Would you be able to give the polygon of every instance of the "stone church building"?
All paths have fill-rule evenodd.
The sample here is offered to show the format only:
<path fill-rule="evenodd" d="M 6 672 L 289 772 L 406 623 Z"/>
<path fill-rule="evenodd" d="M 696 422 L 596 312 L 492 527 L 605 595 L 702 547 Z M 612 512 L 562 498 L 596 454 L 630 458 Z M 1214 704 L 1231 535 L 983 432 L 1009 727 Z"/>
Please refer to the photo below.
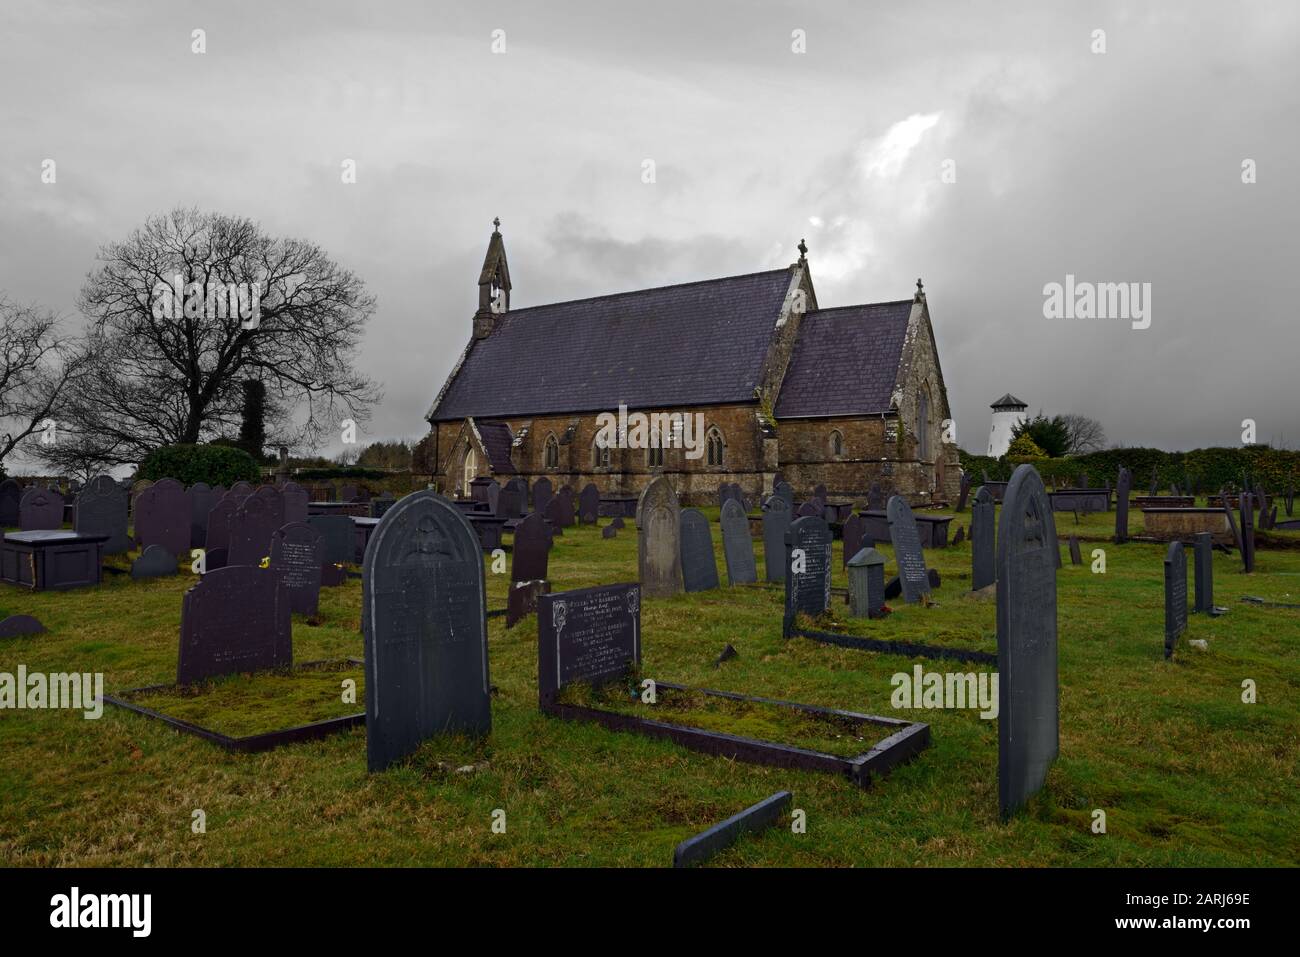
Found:
<path fill-rule="evenodd" d="M 638 495 L 656 474 L 667 474 L 684 504 L 716 504 L 718 486 L 736 481 L 750 498 L 770 494 L 778 471 L 801 498 L 823 483 L 832 497 L 862 499 L 873 481 L 917 504 L 956 499 L 959 481 L 957 446 L 943 439 L 949 404 L 923 288 L 899 301 L 824 308 L 818 304 L 804 242 L 798 260 L 786 268 L 518 309 L 510 306 L 511 281 L 498 220 L 478 281 L 480 294 L 469 341 L 427 414 L 437 488 L 465 496 L 475 476 L 492 476 L 502 483 L 516 476 L 579 488 L 592 481 L 606 495 Z M 622 408 L 634 412 L 688 415 L 704 429 L 648 448 L 598 441 L 602 424 Z"/>

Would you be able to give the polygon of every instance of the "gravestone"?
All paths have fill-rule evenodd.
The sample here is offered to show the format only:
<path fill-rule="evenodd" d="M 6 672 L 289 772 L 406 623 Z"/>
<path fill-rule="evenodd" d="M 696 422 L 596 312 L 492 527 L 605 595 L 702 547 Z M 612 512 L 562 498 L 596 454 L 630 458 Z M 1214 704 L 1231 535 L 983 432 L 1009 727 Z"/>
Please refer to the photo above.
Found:
<path fill-rule="evenodd" d="M 843 523 L 841 532 L 842 544 L 842 567 L 847 567 L 850 559 L 862 549 L 865 535 L 865 522 L 858 514 L 853 514 Z"/>
<path fill-rule="evenodd" d="M 392 493 L 384 492 L 370 501 L 369 506 L 370 518 L 381 518 L 396 503 L 397 499 Z M 285 494 L 286 500 L 286 518 L 289 513 L 289 494 L 286 488 Z M 305 511 L 302 521 L 306 522 Z M 518 517 L 512 514 L 507 517 Z M 503 489 L 502 495 L 506 494 Z"/>
<path fill-rule="evenodd" d="M 143 551 L 132 563 L 130 572 L 132 579 L 139 580 L 178 574 L 177 557 L 169 552 L 161 545 L 152 544 L 144 547 Z"/>
<path fill-rule="evenodd" d="M 624 516 L 620 515 L 615 517 L 611 522 L 609 527 L 619 530 L 623 529 L 625 526 Z"/>
<path fill-rule="evenodd" d="M 1178 639 L 1187 629 L 1187 568 L 1184 547 L 1180 541 L 1170 542 L 1164 562 L 1165 633 L 1164 656 L 1167 660 L 1172 658 Z"/>
<path fill-rule="evenodd" d="M 47 629 L 39 620 L 31 616 L 19 614 L 11 615 L 0 620 L 0 639 L 4 639 L 45 633 Z"/>
<path fill-rule="evenodd" d="M 793 513 L 794 494 L 792 486 L 784 482 L 779 482 L 774 487 L 774 495 L 781 498 L 785 501 L 787 513 Z"/>
<path fill-rule="evenodd" d="M 954 536 L 953 543 L 954 546 L 962 544 L 965 540 L 965 526 L 959 526 L 956 535 Z"/>
<path fill-rule="evenodd" d="M 10 477 L 0 481 L 0 527 L 14 527 L 19 525 L 19 511 L 22 494 L 22 489 L 18 482 Z"/>
<path fill-rule="evenodd" d="M 138 494 L 135 501 L 134 528 L 134 537 L 141 547 L 146 548 L 151 545 L 160 545 L 173 556 L 179 556 L 187 553 L 190 547 L 192 518 L 192 509 L 190 501 L 183 486 L 174 480 L 162 479 Z"/>
<path fill-rule="evenodd" d="M 291 612 L 314 616 L 318 611 L 324 548 L 322 537 L 318 531 L 306 522 L 286 524 L 274 532 L 271 539 L 269 568 L 276 576 L 288 599 Z"/>
<path fill-rule="evenodd" d="M 1255 561 L 1254 501 L 1252 493 L 1243 491 L 1239 497 L 1240 509 L 1242 544 L 1242 558 L 1245 573 L 1250 573 L 1254 571 Z"/>
<path fill-rule="evenodd" d="M 1194 555 L 1195 612 L 1213 613 L 1213 553 L 1212 532 L 1201 532 L 1196 535 Z"/>
<path fill-rule="evenodd" d="M 215 549 L 228 549 L 230 538 L 230 522 L 242 499 L 238 494 L 231 490 L 219 499 L 209 512 L 207 520 L 204 547 L 205 551 L 210 552 Z"/>
<path fill-rule="evenodd" d="M 611 539 L 616 538 L 618 529 L 612 525 L 608 525 L 602 528 L 602 539 Z"/>
<path fill-rule="evenodd" d="M 640 532 L 638 539 L 638 563 L 641 591 L 646 597 L 667 597 L 680 593 L 683 589 L 679 539 L 680 509 L 676 495 L 665 476 L 660 475 L 653 480 L 642 493 L 638 502 L 636 519 Z"/>
<path fill-rule="evenodd" d="M 883 492 L 877 482 L 873 482 L 868 490 L 867 499 L 867 511 L 883 511 L 885 507 Z"/>
<path fill-rule="evenodd" d="M 797 512 L 798 517 L 805 517 L 809 516 L 820 517 L 824 516 L 824 508 L 819 501 L 814 499 L 801 504 Z"/>
<path fill-rule="evenodd" d="M 1221 503 L 1236 546 L 1240 555 L 1242 555 L 1244 560 L 1245 548 L 1242 534 L 1239 529 L 1225 489 L 1221 489 L 1219 499 Z"/>
<path fill-rule="evenodd" d="M 506 519 L 520 519 L 524 513 L 524 505 L 523 494 L 513 482 L 508 484 L 499 492 L 498 503 L 499 514 Z M 373 517 L 382 517 L 382 512 Z M 374 503 L 372 503 L 372 513 L 374 510 Z M 390 502 L 387 507 L 392 507 Z"/>
<path fill-rule="evenodd" d="M 1131 472 L 1127 468 L 1121 467 L 1119 471 L 1116 493 L 1115 529 L 1114 540 L 1117 544 L 1124 544 L 1128 538 L 1128 514 L 1132 480 Z"/>
<path fill-rule="evenodd" d="M 184 594 L 182 603 L 180 644 L 178 659 L 178 684 L 188 684 L 224 675 L 292 666 L 291 619 L 288 601 L 274 575 L 268 570 L 246 565 L 232 565 L 206 574 Z"/>
<path fill-rule="evenodd" d="M 515 528 L 512 552 L 511 581 L 515 583 L 536 580 L 544 580 L 548 578 L 548 569 L 550 538 L 544 518 L 540 513 L 532 512 L 519 523 Z"/>
<path fill-rule="evenodd" d="M 965 511 L 972 483 L 972 476 L 963 470 L 960 480 L 960 487 L 959 498 L 955 511 L 960 512 Z"/>
<path fill-rule="evenodd" d="M 341 487 L 339 495 L 339 500 L 344 503 L 352 502 L 358 497 L 359 491 L 358 487 L 353 484 L 346 484 Z"/>
<path fill-rule="evenodd" d="M 997 537 L 997 631 L 999 687 L 999 802 L 1001 817 L 1007 818 L 1041 788 L 1048 770 L 1059 752 L 1056 565 L 1052 552 L 1056 549 L 1048 522 L 1052 511 L 1041 478 L 1030 464 L 1017 467 L 1004 493 Z"/>
<path fill-rule="evenodd" d="M 579 496 L 579 516 L 582 524 L 594 525 L 598 523 L 600 500 L 599 491 L 593 483 L 588 483 L 582 490 Z"/>
<path fill-rule="evenodd" d="M 699 510 L 687 508 L 680 512 L 680 537 L 681 565 L 684 589 L 688 593 L 719 588 L 719 578 L 712 539 L 710 522 Z"/>
<path fill-rule="evenodd" d="M 1071 535 L 1069 539 L 1069 549 L 1072 565 L 1082 565 L 1082 560 L 1079 538 L 1075 535 Z"/>
<path fill-rule="evenodd" d="M 356 540 L 355 526 L 350 516 L 344 515 L 309 516 L 308 524 L 322 536 L 323 565 L 347 565 L 355 561 Z"/>
<path fill-rule="evenodd" d="M 189 487 L 186 492 L 190 507 L 189 514 L 189 548 L 202 548 L 206 540 L 208 515 L 219 498 L 213 488 L 206 483 L 200 482 Z"/>
<path fill-rule="evenodd" d="M 499 515 L 499 504 L 501 489 L 499 485 L 493 480 L 486 488 L 486 500 L 489 512 L 494 515 Z"/>
<path fill-rule="evenodd" d="M 538 652 L 539 704 L 543 710 L 554 704 L 560 691 L 569 684 L 579 682 L 595 687 L 619 680 L 640 664 L 640 606 L 642 589 L 637 584 L 619 584 L 543 595 L 538 598 Z"/>
<path fill-rule="evenodd" d="M 807 516 L 798 519 L 788 528 L 785 537 L 786 588 L 783 634 L 788 637 L 792 632 L 797 614 L 806 614 L 815 617 L 824 613 L 830 606 L 833 537 L 829 527 L 821 517 Z"/>
<path fill-rule="evenodd" d="M 253 488 L 249 482 L 245 481 L 238 481 L 231 486 L 229 490 L 229 494 L 234 494 L 239 501 L 253 494 Z"/>
<path fill-rule="evenodd" d="M 879 618 L 883 613 L 885 584 L 884 575 L 885 557 L 874 548 L 863 548 L 856 552 L 848 562 L 849 592 L 851 612 L 856 617 Z"/>
<path fill-rule="evenodd" d="M 757 581 L 756 565 L 748 518 L 739 499 L 735 497 L 723 505 L 720 518 L 725 561 L 730 585 L 751 584 Z"/>
<path fill-rule="evenodd" d="M 563 529 L 571 523 L 572 513 L 566 506 L 566 500 L 563 495 L 557 494 L 548 501 L 542 514 L 550 526 L 553 534 L 563 534 Z"/>
<path fill-rule="evenodd" d="M 445 733 L 489 734 L 491 725 L 484 567 L 478 536 L 456 505 L 425 489 L 403 497 L 378 523 L 366 552 L 362 581 L 364 610 L 367 751 L 369 771 L 379 771 L 414 751 L 424 739 Z"/>
<path fill-rule="evenodd" d="M 815 486 L 813 494 L 813 498 L 825 504 L 828 496 L 826 485 L 820 483 Z"/>
<path fill-rule="evenodd" d="M 275 524 L 275 528 L 281 528 L 285 523 L 285 506 L 283 496 L 280 490 L 270 485 L 262 485 L 255 490 L 254 495 L 264 501 Z"/>
<path fill-rule="evenodd" d="M 787 565 L 785 563 L 785 535 L 791 523 L 791 512 L 790 503 L 781 495 L 773 494 L 763 506 L 762 524 L 764 545 L 766 580 L 770 582 L 784 582 Z"/>
<path fill-rule="evenodd" d="M 922 596 L 930 593 L 930 585 L 917 526 L 909 505 L 903 497 L 896 495 L 890 498 L 887 509 L 891 541 L 893 545 L 898 572 L 902 584 L 904 600 L 909 603 L 920 601 Z"/>
<path fill-rule="evenodd" d="M 1294 513 L 1293 512 L 1295 492 L 1294 485 L 1289 485 L 1288 488 L 1285 499 L 1285 509 L 1287 517 L 1292 517 Z"/>
<path fill-rule="evenodd" d="M 546 580 L 531 580 L 511 583 L 507 598 L 506 628 L 511 628 L 521 619 L 536 612 L 538 598 L 543 594 L 550 594 L 550 582 Z"/>
<path fill-rule="evenodd" d="M 494 479 L 488 476 L 478 476 L 471 481 L 470 486 L 470 496 L 471 500 L 477 503 L 490 504 L 490 489 L 497 484 Z"/>
<path fill-rule="evenodd" d="M 1257 511 L 1260 528 L 1267 530 L 1269 528 L 1267 521 L 1270 506 L 1268 496 L 1261 484 L 1257 482 L 1254 488 L 1254 493 L 1255 497 L 1253 507 Z"/>
<path fill-rule="evenodd" d="M 273 510 L 273 504 L 263 496 L 255 494 L 244 499 L 232 513 L 229 524 L 228 562 L 229 566 L 244 565 L 256 566 L 269 556 L 271 536 L 279 526 L 277 512 Z M 343 516 L 333 516 L 346 519 L 351 526 L 351 520 Z"/>
<path fill-rule="evenodd" d="M 533 510 L 543 513 L 553 494 L 551 481 L 546 478 L 540 478 L 534 485 L 532 490 L 533 502 Z"/>
<path fill-rule="evenodd" d="M 21 531 L 56 530 L 62 528 L 64 511 L 64 500 L 61 494 L 53 490 L 37 486 L 31 486 L 24 490 L 19 505 L 19 526 Z"/>
<path fill-rule="evenodd" d="M 1153 465 L 1149 491 L 1149 495 L 1154 498 L 1158 493 L 1158 476 L 1157 467 Z"/>
<path fill-rule="evenodd" d="M 104 545 L 104 554 L 117 554 L 130 551 L 133 546 L 127 531 L 128 515 L 128 495 L 125 489 L 109 475 L 100 475 L 90 480 L 77 496 L 74 511 L 74 528 L 81 535 L 105 535 L 109 537 Z"/>
<path fill-rule="evenodd" d="M 306 523 L 309 515 L 309 494 L 306 488 L 293 481 L 285 482 L 280 491 L 283 503 L 285 525 Z M 372 517 L 380 517 L 380 515 L 374 515 L 372 510 Z"/>

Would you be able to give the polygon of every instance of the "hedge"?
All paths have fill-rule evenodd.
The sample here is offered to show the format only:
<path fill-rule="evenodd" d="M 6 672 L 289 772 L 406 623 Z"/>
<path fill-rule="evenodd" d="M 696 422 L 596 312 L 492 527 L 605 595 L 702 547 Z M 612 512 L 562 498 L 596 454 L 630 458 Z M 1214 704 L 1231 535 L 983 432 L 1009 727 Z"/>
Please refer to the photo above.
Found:
<path fill-rule="evenodd" d="M 220 485 L 228 487 L 239 481 L 257 482 L 261 471 L 256 461 L 245 451 L 227 446 L 178 444 L 156 448 L 141 463 L 134 478 L 155 481 L 165 478 L 172 478 L 186 485 L 203 482 L 213 486 Z"/>
<path fill-rule="evenodd" d="M 296 470 L 293 474 L 294 480 L 362 479 L 369 479 L 378 480 L 386 478 L 395 473 L 385 470 L 354 466 L 350 467 L 314 468 L 305 468 Z"/>
<path fill-rule="evenodd" d="M 1241 447 L 1196 449 L 1188 452 L 1173 452 L 1141 447 L 1116 448 L 1077 456 L 1039 460 L 1033 463 L 1047 484 L 1074 483 L 1077 476 L 1086 475 L 1088 487 L 1102 487 L 1108 480 L 1113 488 L 1121 465 L 1131 469 L 1135 491 L 1148 488 L 1154 467 L 1160 489 L 1168 489 L 1176 482 L 1183 490 L 1191 479 L 1202 493 L 1216 491 L 1224 486 L 1240 487 L 1244 475 L 1251 484 L 1262 483 L 1267 490 L 1281 492 L 1293 485 L 1300 485 L 1300 451 L 1273 449 L 1265 444 Z M 986 470 L 991 481 L 1008 481 L 1015 466 L 1009 459 L 967 454 L 959 449 L 961 467 L 972 476 L 975 487 L 982 483 L 982 473 Z"/>

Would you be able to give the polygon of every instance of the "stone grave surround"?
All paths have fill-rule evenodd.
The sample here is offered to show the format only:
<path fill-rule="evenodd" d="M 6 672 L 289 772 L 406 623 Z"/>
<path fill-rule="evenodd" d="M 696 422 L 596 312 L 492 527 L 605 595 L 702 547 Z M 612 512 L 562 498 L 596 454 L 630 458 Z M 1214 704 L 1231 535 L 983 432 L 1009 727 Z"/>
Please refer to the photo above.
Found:
<path fill-rule="evenodd" d="M 680 539 L 681 561 L 684 588 L 687 593 L 719 588 L 719 578 L 709 520 L 698 509 L 688 508 L 680 512 Z"/>
<path fill-rule="evenodd" d="M 999 804 L 1001 817 L 1008 818 L 1040 789 L 1059 750 L 1056 571 L 1059 553 L 1052 523 L 1051 507 L 1040 476 L 1030 464 L 1018 466 L 1004 493 L 997 538 L 997 631 L 999 687 Z"/>
<path fill-rule="evenodd" d="M 376 772 L 411 753 L 424 739 L 443 733 L 489 734 L 491 721 L 484 564 L 477 534 L 455 504 L 427 489 L 405 496 L 380 519 L 366 552 L 362 579 L 365 655 L 368 768 Z"/>

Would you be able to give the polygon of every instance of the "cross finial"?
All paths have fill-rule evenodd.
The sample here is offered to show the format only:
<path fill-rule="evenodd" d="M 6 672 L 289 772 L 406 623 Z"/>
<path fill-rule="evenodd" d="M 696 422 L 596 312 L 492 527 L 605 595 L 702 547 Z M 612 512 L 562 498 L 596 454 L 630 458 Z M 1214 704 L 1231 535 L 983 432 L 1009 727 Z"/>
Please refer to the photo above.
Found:
<path fill-rule="evenodd" d="M 499 217 L 495 217 L 493 221 L 494 228 L 494 232 L 499 232 L 500 221 Z"/>
<path fill-rule="evenodd" d="M 917 290 L 914 296 L 914 301 L 921 302 L 924 298 L 924 292 L 922 279 L 918 277 L 916 285 L 917 285 Z"/>
<path fill-rule="evenodd" d="M 802 238 L 797 248 L 800 253 L 800 262 L 806 262 L 806 255 L 808 250 L 805 239 Z"/>

